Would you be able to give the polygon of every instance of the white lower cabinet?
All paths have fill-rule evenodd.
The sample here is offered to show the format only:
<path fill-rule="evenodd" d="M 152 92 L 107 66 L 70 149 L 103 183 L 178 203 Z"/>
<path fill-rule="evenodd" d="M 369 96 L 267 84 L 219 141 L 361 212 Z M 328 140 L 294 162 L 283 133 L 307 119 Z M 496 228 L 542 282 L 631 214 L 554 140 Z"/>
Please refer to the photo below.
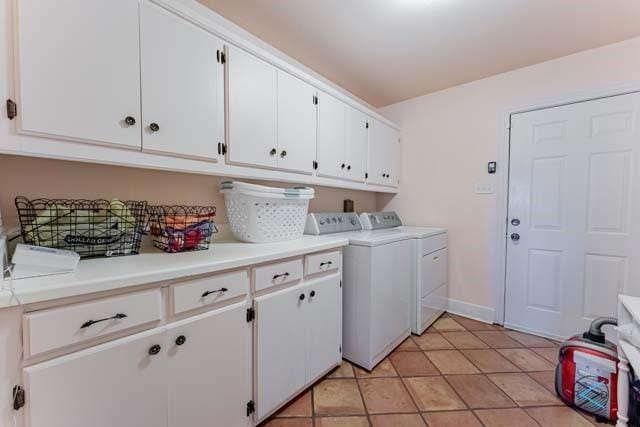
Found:
<path fill-rule="evenodd" d="M 165 356 L 165 331 L 157 330 L 131 336 L 38 364 L 24 369 L 24 382 L 27 399 L 25 410 L 27 427 L 142 427 L 167 427 L 167 374 L 168 360 Z M 153 346 L 160 346 L 159 353 L 153 354 L 158 348 Z"/>
<path fill-rule="evenodd" d="M 168 345 L 166 354 L 168 358 L 168 427 L 247 427 L 251 420 L 247 415 L 247 403 L 252 400 L 251 377 L 251 323 L 246 321 L 247 302 L 242 302 L 169 325 L 167 332 Z"/>
<path fill-rule="evenodd" d="M 329 276 L 259 297 L 255 298 L 256 320 L 256 347 L 255 352 L 256 382 L 256 420 L 260 420 L 284 403 L 323 373 L 340 362 L 341 358 L 340 352 L 342 319 L 341 283 L 340 274 L 334 274 Z"/>

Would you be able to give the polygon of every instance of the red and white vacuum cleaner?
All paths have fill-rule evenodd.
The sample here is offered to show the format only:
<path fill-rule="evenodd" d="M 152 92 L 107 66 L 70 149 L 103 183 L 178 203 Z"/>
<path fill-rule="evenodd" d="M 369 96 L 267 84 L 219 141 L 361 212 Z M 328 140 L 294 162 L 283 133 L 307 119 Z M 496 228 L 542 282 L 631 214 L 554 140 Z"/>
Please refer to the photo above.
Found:
<path fill-rule="evenodd" d="M 617 319 L 604 317 L 595 319 L 591 324 L 589 330 L 583 334 L 574 336 L 562 343 L 559 353 L 559 362 L 556 369 L 555 381 L 556 385 L 556 392 L 567 405 L 579 408 L 600 418 L 613 421 L 617 420 L 617 389 L 618 361 L 616 345 L 606 340 L 601 328 L 605 325 L 617 325 Z"/>

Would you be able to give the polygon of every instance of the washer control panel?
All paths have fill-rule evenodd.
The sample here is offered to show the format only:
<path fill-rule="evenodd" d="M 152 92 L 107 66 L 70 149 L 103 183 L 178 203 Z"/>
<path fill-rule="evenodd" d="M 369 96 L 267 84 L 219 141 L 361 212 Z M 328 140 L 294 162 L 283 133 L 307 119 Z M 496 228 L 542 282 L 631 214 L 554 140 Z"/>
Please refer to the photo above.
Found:
<path fill-rule="evenodd" d="M 337 213 L 312 213 L 308 214 L 305 229 L 305 234 L 319 235 L 342 232 L 359 231 L 363 229 L 359 218 L 356 213 L 347 213 L 339 212 Z"/>
<path fill-rule="evenodd" d="M 392 228 L 397 227 L 402 225 L 401 219 L 396 212 L 392 211 L 387 212 L 365 213 L 361 213 L 360 217 L 362 224 L 364 230 L 374 230 Z"/>

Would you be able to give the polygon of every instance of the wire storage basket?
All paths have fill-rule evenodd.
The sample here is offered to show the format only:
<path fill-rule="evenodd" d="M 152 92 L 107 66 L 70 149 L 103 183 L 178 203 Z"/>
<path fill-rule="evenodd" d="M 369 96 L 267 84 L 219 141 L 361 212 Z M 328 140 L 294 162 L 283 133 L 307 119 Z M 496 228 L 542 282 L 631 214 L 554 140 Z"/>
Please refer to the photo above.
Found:
<path fill-rule="evenodd" d="M 107 257 L 139 254 L 141 238 L 144 225 L 147 202 L 141 201 L 126 201 L 98 199 L 94 200 L 74 199 L 47 199 L 43 198 L 31 200 L 25 197 L 17 196 L 15 202 L 21 226 L 21 232 L 24 242 L 30 245 L 71 250 L 79 254 L 81 258 Z"/>
<path fill-rule="evenodd" d="M 217 230 L 214 221 L 216 207 L 192 206 L 149 206 L 147 210 L 149 215 L 150 231 L 154 245 L 166 252 L 172 253 L 208 249 L 212 236 Z"/>

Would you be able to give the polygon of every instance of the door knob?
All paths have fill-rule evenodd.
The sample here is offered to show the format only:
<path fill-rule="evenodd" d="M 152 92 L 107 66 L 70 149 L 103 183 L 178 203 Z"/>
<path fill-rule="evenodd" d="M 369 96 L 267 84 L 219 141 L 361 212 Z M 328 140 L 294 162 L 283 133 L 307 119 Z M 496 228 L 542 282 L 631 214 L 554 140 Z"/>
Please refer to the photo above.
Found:
<path fill-rule="evenodd" d="M 126 116 L 128 117 L 125 117 L 124 121 L 126 125 L 131 126 L 135 125 L 136 121 L 134 117 L 130 116 Z"/>
<path fill-rule="evenodd" d="M 158 124 L 156 123 L 151 123 L 149 126 L 149 127 L 152 132 L 156 132 L 159 131 L 160 128 Z"/>
<path fill-rule="evenodd" d="M 149 352 L 148 350 L 149 355 L 157 355 L 161 350 L 161 346 L 156 344 L 149 348 Z"/>
<path fill-rule="evenodd" d="M 517 233 L 512 233 L 510 236 L 511 240 L 514 241 L 519 241 L 520 239 L 520 235 Z"/>
<path fill-rule="evenodd" d="M 271 149 L 269 154 L 272 156 L 274 156 L 277 152 L 278 151 L 274 148 Z"/>

